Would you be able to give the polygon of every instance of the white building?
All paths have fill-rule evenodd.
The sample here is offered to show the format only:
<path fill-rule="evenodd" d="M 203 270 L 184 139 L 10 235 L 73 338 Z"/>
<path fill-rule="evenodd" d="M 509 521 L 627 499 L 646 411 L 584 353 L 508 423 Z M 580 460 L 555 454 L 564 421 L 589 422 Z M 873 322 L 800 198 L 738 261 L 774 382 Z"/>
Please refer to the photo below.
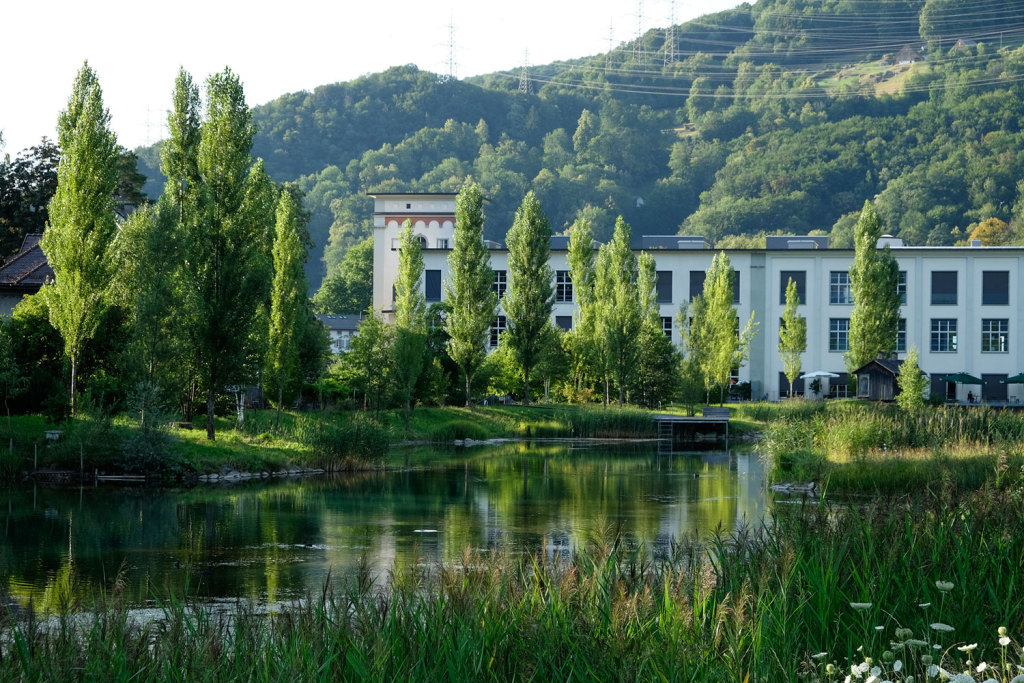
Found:
<path fill-rule="evenodd" d="M 900 269 L 901 319 L 897 351 L 901 356 L 911 346 L 918 347 L 922 369 L 932 377 L 932 392 L 963 401 L 969 392 L 986 400 L 1018 402 L 1024 393 L 1022 385 L 1001 383 L 1009 376 L 1024 372 L 1024 334 L 1016 325 L 1024 319 L 1024 247 L 907 247 L 898 239 L 886 238 Z M 800 314 L 807 319 L 807 349 L 801 360 L 805 371 L 830 371 L 842 376 L 829 384 L 833 395 L 846 395 L 846 372 L 843 355 L 847 349 L 851 300 L 848 274 L 854 251 L 827 248 L 827 237 L 769 237 L 766 250 L 726 250 L 737 277 L 736 309 L 742 323 L 753 313 L 759 326 L 747 364 L 739 370 L 738 380 L 751 382 L 752 397 L 776 399 L 789 393 L 777 347 L 787 281 L 793 277 L 801 296 Z M 375 194 L 373 307 L 388 316 L 394 303 L 393 284 L 398 265 L 398 233 L 406 218 L 414 221 L 414 231 L 424 245 L 424 291 L 428 303 L 440 301 L 448 272 L 447 259 L 453 241 L 455 194 Z M 680 306 L 702 291 L 704 274 L 716 252 L 700 237 L 646 236 L 639 239 L 640 247 L 655 256 L 658 274 L 658 294 L 665 333 L 680 341 L 676 317 Z M 553 237 L 550 264 L 555 274 L 556 301 L 552 315 L 557 326 L 570 329 L 575 303 L 567 261 L 567 237 Z M 508 252 L 499 244 L 489 243 L 496 290 L 502 294 L 507 284 Z M 983 385 L 946 385 L 939 377 L 963 371 L 985 380 Z M 500 311 L 489 341 L 493 347 L 506 322 Z M 795 391 L 803 392 L 803 381 L 796 382 Z"/>

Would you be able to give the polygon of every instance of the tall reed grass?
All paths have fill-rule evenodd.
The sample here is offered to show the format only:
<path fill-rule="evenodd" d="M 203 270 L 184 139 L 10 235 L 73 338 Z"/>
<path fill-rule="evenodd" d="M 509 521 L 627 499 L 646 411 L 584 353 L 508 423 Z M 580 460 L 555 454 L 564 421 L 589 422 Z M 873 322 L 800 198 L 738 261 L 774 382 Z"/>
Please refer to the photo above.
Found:
<path fill-rule="evenodd" d="M 100 600 L 87 618 L 57 618 L 44 628 L 32 613 L 9 611 L 0 627 L 0 681 L 47 680 L 425 680 L 839 681 L 870 654 L 880 660 L 896 641 L 922 640 L 935 664 L 953 672 L 971 651 L 974 662 L 1007 660 L 1007 671 L 1021 663 L 1020 646 L 1004 651 L 994 638 L 1000 626 L 1009 626 L 1008 638 L 1018 638 L 1024 619 L 1024 539 L 1024 491 L 1004 486 L 959 497 L 953 490 L 883 501 L 865 507 L 789 506 L 764 524 L 702 542 L 686 539 L 647 551 L 609 530 L 568 556 L 468 552 L 451 564 L 429 568 L 416 563 L 394 570 L 387 581 L 376 582 L 365 567 L 287 609 L 267 615 L 251 603 L 239 603 L 230 618 L 185 601 L 167 601 L 161 619 L 150 623 L 135 622 L 117 596 Z M 908 667 L 922 665 L 925 651 L 899 654 Z M 935 630 L 933 623 L 947 624 L 952 630 Z M 977 642 L 976 650 L 956 649 Z"/>

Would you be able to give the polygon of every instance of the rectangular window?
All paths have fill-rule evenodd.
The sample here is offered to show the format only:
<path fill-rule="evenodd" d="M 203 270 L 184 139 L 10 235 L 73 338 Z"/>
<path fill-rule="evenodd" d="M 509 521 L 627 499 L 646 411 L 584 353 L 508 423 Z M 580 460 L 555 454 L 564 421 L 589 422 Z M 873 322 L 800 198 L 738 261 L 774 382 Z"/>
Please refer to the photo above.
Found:
<path fill-rule="evenodd" d="M 689 289 L 690 301 L 692 301 L 698 296 L 702 295 L 706 273 L 705 271 L 689 271 Z"/>
<path fill-rule="evenodd" d="M 932 286 L 931 295 L 931 305 L 957 305 L 957 271 L 933 271 L 931 274 L 931 282 Z"/>
<path fill-rule="evenodd" d="M 1009 271 L 983 271 L 982 286 L 982 305 L 1007 305 L 1009 302 Z"/>
<path fill-rule="evenodd" d="M 572 316 L 555 316 L 555 323 L 558 328 L 564 331 L 570 331 L 572 328 Z"/>
<path fill-rule="evenodd" d="M 733 286 L 733 304 L 740 304 L 740 271 L 734 271 Z"/>
<path fill-rule="evenodd" d="M 439 302 L 441 299 L 441 270 L 424 270 L 425 290 L 425 299 L 429 302 Z"/>
<path fill-rule="evenodd" d="M 494 270 L 495 277 L 492 289 L 497 293 L 499 300 L 504 296 L 507 288 L 507 270 Z"/>
<path fill-rule="evenodd" d="M 850 286 L 849 273 L 845 271 L 831 271 L 830 276 L 830 287 L 829 304 L 853 304 Z"/>
<path fill-rule="evenodd" d="M 829 379 L 829 396 L 834 399 L 849 398 L 849 376 L 846 372 L 838 373 L 839 377 Z"/>
<path fill-rule="evenodd" d="M 842 319 L 830 318 L 829 337 L 829 351 L 834 352 L 849 351 L 849 319 L 841 318 Z"/>
<path fill-rule="evenodd" d="M 672 271 L 656 271 L 656 287 L 657 303 L 672 303 L 672 290 L 673 282 Z"/>
<path fill-rule="evenodd" d="M 507 328 L 506 317 L 499 315 L 491 325 L 490 332 L 489 346 L 493 348 L 497 347 L 499 342 L 500 336 Z"/>
<path fill-rule="evenodd" d="M 989 353 L 1008 353 L 1008 319 L 982 319 L 981 351 Z"/>
<path fill-rule="evenodd" d="M 780 291 L 779 304 L 785 304 L 786 300 L 786 291 L 790 278 L 795 282 L 797 289 L 799 304 L 806 304 L 806 290 L 805 285 L 806 275 L 806 271 L 780 271 Z"/>
<path fill-rule="evenodd" d="M 906 319 L 900 318 L 897 325 L 897 334 L 895 352 L 906 352 L 907 348 L 907 338 Z"/>
<path fill-rule="evenodd" d="M 907 302 L 907 271 L 899 271 L 898 274 L 897 287 L 897 291 L 901 305 L 905 305 Z"/>
<path fill-rule="evenodd" d="M 556 271 L 555 298 L 556 302 L 561 303 L 572 302 L 573 298 L 573 288 L 569 271 L 565 270 Z"/>
<path fill-rule="evenodd" d="M 438 238 L 436 243 L 438 249 L 449 249 L 449 238 Z"/>
<path fill-rule="evenodd" d="M 957 334 L 957 319 L 931 319 L 930 346 L 931 352 L 956 352 L 958 343 Z"/>
<path fill-rule="evenodd" d="M 672 338 L 672 317 L 668 316 L 662 316 L 661 319 L 662 327 L 663 331 L 667 337 Z"/>

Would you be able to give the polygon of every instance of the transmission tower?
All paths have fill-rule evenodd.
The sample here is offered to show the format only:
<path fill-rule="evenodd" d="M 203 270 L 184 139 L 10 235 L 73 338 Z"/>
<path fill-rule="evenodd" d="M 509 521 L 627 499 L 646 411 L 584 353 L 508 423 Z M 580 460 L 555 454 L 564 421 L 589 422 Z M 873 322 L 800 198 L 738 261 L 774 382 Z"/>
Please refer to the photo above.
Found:
<path fill-rule="evenodd" d="M 643 22 L 643 0 L 637 0 L 637 30 L 633 53 L 634 62 L 639 65 L 644 61 L 644 52 L 642 48 Z"/>
<path fill-rule="evenodd" d="M 608 44 L 608 48 L 606 53 L 605 68 L 606 73 L 610 71 L 612 67 L 612 55 L 614 44 L 614 22 L 610 21 L 609 27 Z"/>
<path fill-rule="evenodd" d="M 457 67 L 455 57 L 456 50 L 454 22 L 451 14 L 448 26 L 449 39 L 448 44 L 447 80 L 452 81 L 457 79 Z"/>
<path fill-rule="evenodd" d="M 524 50 L 524 60 L 520 75 L 519 90 L 525 94 L 529 94 L 531 90 L 529 68 L 529 63 L 528 50 Z"/>
<path fill-rule="evenodd" d="M 675 0 L 671 0 L 670 5 L 670 14 L 668 26 L 665 37 L 664 62 L 666 66 L 673 64 L 677 60 L 676 37 L 675 33 L 676 17 L 676 5 Z"/>

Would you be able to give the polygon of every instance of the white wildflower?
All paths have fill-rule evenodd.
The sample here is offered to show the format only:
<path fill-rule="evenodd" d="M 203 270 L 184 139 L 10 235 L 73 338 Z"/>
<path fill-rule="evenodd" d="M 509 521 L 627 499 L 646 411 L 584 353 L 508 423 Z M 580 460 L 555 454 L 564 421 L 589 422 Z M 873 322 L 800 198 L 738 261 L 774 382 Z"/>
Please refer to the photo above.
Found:
<path fill-rule="evenodd" d="M 962 652 L 970 652 L 977 648 L 977 643 L 973 643 L 963 646 L 959 646 L 957 649 Z"/>
<path fill-rule="evenodd" d="M 850 605 L 854 610 L 860 611 L 864 611 L 870 609 L 874 603 L 866 602 L 851 602 Z"/>
<path fill-rule="evenodd" d="M 975 668 L 976 672 L 981 673 L 987 670 L 988 666 L 986 662 L 982 662 Z"/>
<path fill-rule="evenodd" d="M 975 683 L 974 679 L 971 675 L 962 673 L 951 676 L 949 680 L 952 683 Z"/>
<path fill-rule="evenodd" d="M 939 622 L 934 623 L 930 624 L 930 628 L 936 631 L 943 632 L 951 632 L 955 630 L 953 626 Z"/>
<path fill-rule="evenodd" d="M 880 631 L 884 630 L 884 626 L 880 625 L 879 626 L 875 626 L 874 628 L 876 631 Z"/>
<path fill-rule="evenodd" d="M 1020 674 L 1015 677 L 1011 679 L 1009 683 L 1024 683 L 1024 674 Z"/>
<path fill-rule="evenodd" d="M 907 639 L 906 644 L 918 647 L 928 647 L 928 642 L 923 640 L 917 639 Z"/>
<path fill-rule="evenodd" d="M 954 584 L 952 582 L 940 581 L 936 581 L 935 586 L 939 591 L 944 592 L 949 592 L 954 588 Z"/>
<path fill-rule="evenodd" d="M 1001 646 L 1005 647 L 1009 645 L 1011 641 L 1010 637 L 1005 636 L 1001 636 L 998 641 Z"/>
<path fill-rule="evenodd" d="M 901 671 L 903 666 L 903 664 L 902 660 L 897 659 L 893 664 L 893 671 L 897 673 Z"/>
<path fill-rule="evenodd" d="M 939 667 L 934 664 L 930 664 L 927 669 L 927 673 L 928 677 L 933 677 L 937 676 L 939 671 Z"/>
<path fill-rule="evenodd" d="M 825 652 L 820 652 L 812 656 L 812 659 L 819 661 L 827 657 L 829 653 Z"/>
<path fill-rule="evenodd" d="M 920 603 L 919 606 L 920 608 L 924 608 L 925 609 L 931 606 L 931 603 L 929 602 L 925 603 Z"/>
<path fill-rule="evenodd" d="M 872 677 L 877 677 L 881 675 L 882 671 L 880 667 L 874 666 L 876 667 L 871 668 L 870 673 Z"/>

